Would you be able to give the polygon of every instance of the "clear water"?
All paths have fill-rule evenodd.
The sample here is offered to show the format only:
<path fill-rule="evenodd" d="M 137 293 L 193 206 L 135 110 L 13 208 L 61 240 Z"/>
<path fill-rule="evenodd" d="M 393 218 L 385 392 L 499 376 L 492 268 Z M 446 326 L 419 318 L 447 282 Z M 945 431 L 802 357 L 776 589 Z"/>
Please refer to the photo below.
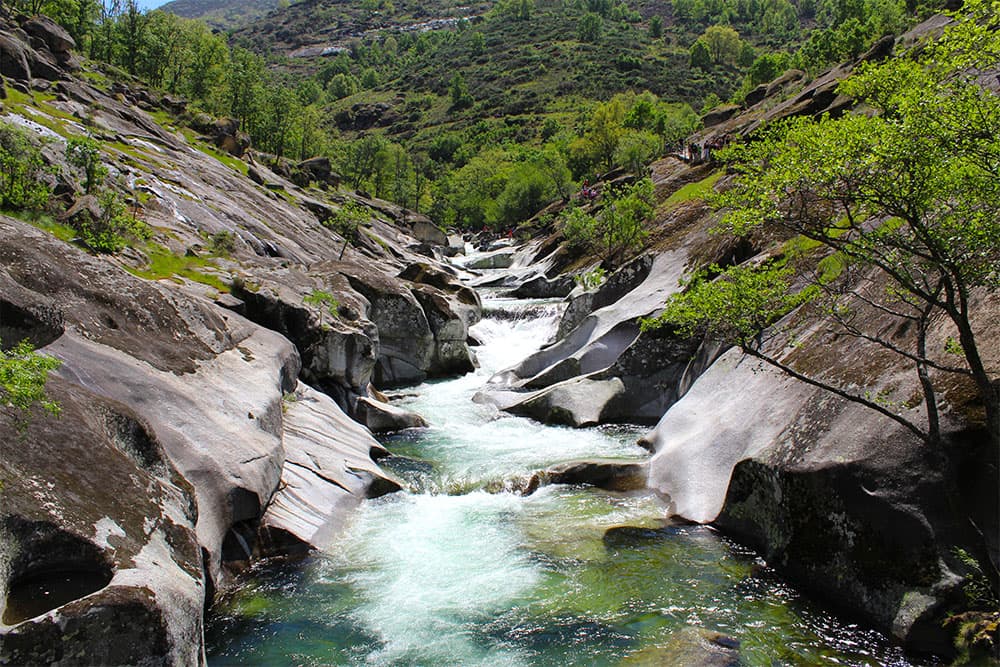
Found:
<path fill-rule="evenodd" d="M 491 304 L 506 313 L 478 324 L 480 370 L 463 378 L 421 385 L 399 401 L 424 416 L 432 426 L 387 439 L 393 470 L 408 480 L 409 490 L 364 503 L 335 549 L 296 563 L 265 563 L 249 574 L 239 594 L 219 606 L 207 629 L 210 664 L 307 665 L 733 665 L 913 665 L 881 635 L 845 623 L 805 602 L 750 553 L 704 527 L 666 525 L 666 508 L 653 495 L 561 486 L 544 487 L 528 497 L 504 490 L 513 482 L 556 462 L 597 456 L 636 459 L 648 455 L 634 444 L 636 431 L 624 428 L 577 430 L 550 427 L 506 415 L 470 399 L 495 371 L 511 365 L 543 344 L 556 326 L 558 313 L 546 304 Z M 522 318 L 510 312 L 527 308 Z"/>

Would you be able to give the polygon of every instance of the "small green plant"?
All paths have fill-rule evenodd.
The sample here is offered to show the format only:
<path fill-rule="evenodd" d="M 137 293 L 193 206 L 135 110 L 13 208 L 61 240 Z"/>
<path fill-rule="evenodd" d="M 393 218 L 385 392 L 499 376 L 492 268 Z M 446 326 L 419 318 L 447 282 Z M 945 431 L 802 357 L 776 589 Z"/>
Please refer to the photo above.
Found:
<path fill-rule="evenodd" d="M 54 415 L 58 415 L 60 410 L 59 404 L 47 397 L 45 387 L 49 372 L 56 370 L 61 365 L 61 361 L 53 357 L 36 352 L 34 347 L 28 340 L 24 340 L 10 350 L 0 350 L 0 405 L 18 411 L 20 425 L 25 425 L 27 412 L 36 404 Z"/>
<path fill-rule="evenodd" d="M 208 249 L 211 254 L 221 257 L 226 257 L 233 253 L 236 247 L 236 239 L 234 233 L 224 230 L 215 233 L 210 236 L 208 242 Z"/>
<path fill-rule="evenodd" d="M 102 163 L 100 147 L 97 141 L 90 137 L 72 137 L 68 139 L 65 154 L 69 163 L 83 171 L 85 175 L 85 190 L 88 194 L 94 192 L 103 182 L 108 173 L 108 168 Z"/>
<path fill-rule="evenodd" d="M 318 307 L 320 315 L 320 326 L 325 328 L 324 316 L 326 310 L 331 316 L 335 317 L 338 315 L 339 303 L 335 297 L 330 293 L 319 289 L 314 289 L 312 292 L 303 298 L 303 304 Z"/>
<path fill-rule="evenodd" d="M 588 291 L 595 289 L 603 283 L 605 278 L 605 270 L 600 267 L 596 267 L 591 270 L 574 276 L 574 281 Z"/>
<path fill-rule="evenodd" d="M 359 227 L 370 218 L 370 214 L 366 208 L 355 202 L 346 202 L 330 218 L 323 222 L 324 226 L 331 228 L 343 237 L 344 243 L 338 257 L 338 261 L 342 259 L 347 246 L 357 241 Z"/>

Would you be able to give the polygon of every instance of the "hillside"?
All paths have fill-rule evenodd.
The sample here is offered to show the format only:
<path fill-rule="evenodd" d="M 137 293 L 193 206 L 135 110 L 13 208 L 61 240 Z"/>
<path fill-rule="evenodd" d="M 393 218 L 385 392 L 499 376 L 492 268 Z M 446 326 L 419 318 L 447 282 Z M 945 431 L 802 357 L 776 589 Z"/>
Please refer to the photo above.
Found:
<path fill-rule="evenodd" d="M 171 13 L 184 18 L 202 20 L 209 25 L 220 30 L 231 30 L 263 17 L 279 7 L 279 2 L 275 0 L 171 0 L 158 8 L 162 11 Z"/>

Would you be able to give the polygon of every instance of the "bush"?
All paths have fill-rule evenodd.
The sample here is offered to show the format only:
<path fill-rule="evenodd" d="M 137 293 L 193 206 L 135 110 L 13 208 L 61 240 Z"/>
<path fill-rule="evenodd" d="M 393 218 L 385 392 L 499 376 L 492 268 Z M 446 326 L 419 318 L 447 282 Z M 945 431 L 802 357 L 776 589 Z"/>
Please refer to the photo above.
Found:
<path fill-rule="evenodd" d="M 9 351 L 0 349 L 0 405 L 11 407 L 24 414 L 36 404 L 53 414 L 59 414 L 59 405 L 48 398 L 45 392 L 45 386 L 49 372 L 58 368 L 62 364 L 59 360 L 49 356 L 35 352 L 33 345 L 25 339 Z"/>
<path fill-rule="evenodd" d="M 34 145 L 28 132 L 12 124 L 0 122 L 0 207 L 15 210 L 40 210 L 45 207 L 50 195 L 50 190 L 39 178 L 43 172 L 43 159 L 39 148 Z"/>
<path fill-rule="evenodd" d="M 562 235 L 569 250 L 576 252 L 584 252 L 592 246 L 596 236 L 596 219 L 579 208 L 574 207 L 564 211 L 561 217 L 563 222 Z"/>
<path fill-rule="evenodd" d="M 71 165 L 83 170 L 86 179 L 85 184 L 85 192 L 91 193 L 102 184 L 108 172 L 102 161 L 99 144 L 93 139 L 89 137 L 71 137 L 67 143 L 65 154 L 68 161 Z"/>
<path fill-rule="evenodd" d="M 83 212 L 75 223 L 81 238 L 88 247 L 99 253 L 115 253 L 133 241 L 148 239 L 151 235 L 148 226 L 133 214 L 117 192 L 110 190 L 106 190 L 98 195 L 100 206 L 100 215 L 96 218 L 89 213 Z"/>

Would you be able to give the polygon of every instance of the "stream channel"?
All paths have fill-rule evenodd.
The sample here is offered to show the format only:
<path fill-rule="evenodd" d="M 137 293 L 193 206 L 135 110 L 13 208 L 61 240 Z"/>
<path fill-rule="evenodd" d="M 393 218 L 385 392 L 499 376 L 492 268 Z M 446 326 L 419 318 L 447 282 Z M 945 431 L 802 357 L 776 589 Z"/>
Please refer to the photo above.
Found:
<path fill-rule="evenodd" d="M 622 426 L 574 430 L 507 415 L 471 399 L 496 371 L 513 365 L 546 342 L 558 325 L 559 305 L 485 297 L 483 321 L 474 327 L 479 370 L 460 378 L 426 383 L 400 393 L 397 403 L 424 416 L 431 427 L 402 432 L 382 440 L 394 456 L 379 462 L 407 483 L 405 491 L 363 502 L 332 553 L 315 553 L 303 561 L 262 563 L 249 573 L 237 595 L 216 606 L 206 630 L 209 665 L 539 665 L 916 665 L 880 634 L 843 621 L 802 598 L 749 551 L 704 526 L 668 525 L 663 500 L 645 492 L 611 492 L 593 488 L 550 484 L 524 496 L 516 491 L 531 474 L 560 462 L 599 457 L 638 461 L 650 455 L 635 444 L 643 428 Z"/>

